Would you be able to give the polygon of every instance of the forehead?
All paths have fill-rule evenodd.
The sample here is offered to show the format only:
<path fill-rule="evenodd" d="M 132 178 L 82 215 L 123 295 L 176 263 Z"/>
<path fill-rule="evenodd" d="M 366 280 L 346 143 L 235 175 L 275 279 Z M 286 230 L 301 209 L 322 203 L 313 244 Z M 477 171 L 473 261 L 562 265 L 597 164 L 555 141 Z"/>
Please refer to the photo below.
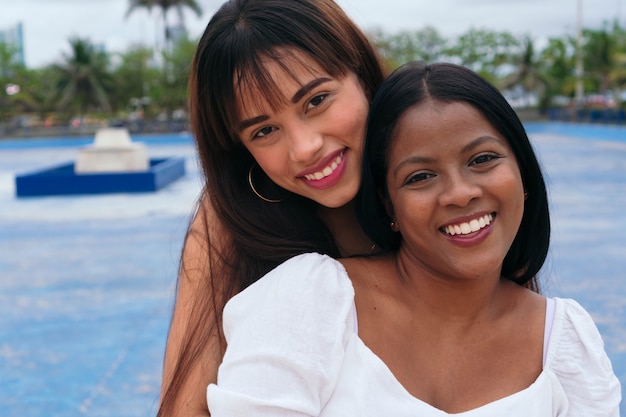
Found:
<path fill-rule="evenodd" d="M 391 137 L 390 152 L 390 158 L 401 157 L 411 149 L 418 153 L 436 151 L 454 152 L 462 150 L 462 144 L 484 136 L 494 137 L 508 147 L 508 142 L 481 112 L 468 103 L 462 102 L 454 102 L 446 103 L 433 100 L 429 100 L 416 106 L 411 107 L 400 117 Z"/>
<path fill-rule="evenodd" d="M 274 112 L 291 102 L 294 95 L 302 86 L 314 79 L 322 77 L 334 78 L 313 58 L 302 51 L 291 49 L 280 49 L 269 55 L 262 56 L 252 65 L 235 75 L 236 112 L 240 121 L 248 116 L 256 114 Z"/>

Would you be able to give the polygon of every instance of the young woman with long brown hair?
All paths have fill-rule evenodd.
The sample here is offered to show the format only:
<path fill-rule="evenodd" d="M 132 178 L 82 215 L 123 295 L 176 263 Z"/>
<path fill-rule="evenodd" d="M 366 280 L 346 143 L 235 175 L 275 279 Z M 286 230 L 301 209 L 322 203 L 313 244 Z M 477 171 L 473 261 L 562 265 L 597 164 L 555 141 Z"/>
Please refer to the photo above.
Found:
<path fill-rule="evenodd" d="M 217 369 L 226 346 L 221 333 L 222 310 L 229 298 L 246 288 L 280 263 L 298 254 L 314 251 L 336 257 L 373 252 L 376 248 L 358 225 L 354 208 L 354 199 L 360 183 L 361 158 L 369 101 L 384 77 L 384 71 L 376 52 L 366 36 L 332 0 L 230 0 L 223 4 L 211 19 L 199 43 L 191 69 L 189 85 L 191 124 L 206 182 L 192 223 L 186 237 L 181 261 L 176 300 L 165 356 L 159 416 L 190 416 L 207 415 L 206 386 L 216 381 Z"/>

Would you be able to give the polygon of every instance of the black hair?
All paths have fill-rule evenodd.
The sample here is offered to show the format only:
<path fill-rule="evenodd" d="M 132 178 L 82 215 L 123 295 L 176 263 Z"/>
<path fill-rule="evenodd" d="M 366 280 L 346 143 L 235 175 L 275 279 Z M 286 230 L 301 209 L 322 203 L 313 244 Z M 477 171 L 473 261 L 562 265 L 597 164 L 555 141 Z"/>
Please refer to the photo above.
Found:
<path fill-rule="evenodd" d="M 524 187 L 528 194 L 520 227 L 503 263 L 502 276 L 522 285 L 538 291 L 536 275 L 544 264 L 548 252 L 550 237 L 550 221 L 547 192 L 543 174 L 532 145 L 518 116 L 501 93 L 491 84 L 473 71 L 461 66 L 446 63 L 426 64 L 414 62 L 403 65 L 395 70 L 380 87 L 372 102 L 368 122 L 362 169 L 362 181 L 357 202 L 357 213 L 362 226 L 368 236 L 387 252 L 399 249 L 401 235 L 389 228 L 389 219 L 382 200 L 387 196 L 386 178 L 389 154 L 398 122 L 407 110 L 429 100 L 445 103 L 464 101 L 480 112 L 507 141 L 516 157 Z"/>

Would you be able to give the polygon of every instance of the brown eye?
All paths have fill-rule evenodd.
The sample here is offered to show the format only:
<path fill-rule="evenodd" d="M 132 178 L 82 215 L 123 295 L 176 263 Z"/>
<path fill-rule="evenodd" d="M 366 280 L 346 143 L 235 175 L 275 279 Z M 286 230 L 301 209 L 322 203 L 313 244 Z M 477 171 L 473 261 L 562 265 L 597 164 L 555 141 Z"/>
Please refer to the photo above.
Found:
<path fill-rule="evenodd" d="M 260 129 L 253 135 L 253 139 L 262 137 L 266 136 L 274 131 L 274 128 L 270 126 L 267 126 Z"/>
<path fill-rule="evenodd" d="M 433 177 L 434 177 L 434 174 L 430 173 L 422 172 L 421 173 L 417 173 L 410 176 L 409 177 L 405 182 L 405 184 L 410 184 L 419 182 L 424 181 Z"/>
<path fill-rule="evenodd" d="M 309 102 L 307 108 L 308 106 L 308 109 L 314 108 L 318 106 L 325 100 L 328 95 L 329 94 L 321 94 L 312 98 Z"/>
<path fill-rule="evenodd" d="M 486 163 L 496 159 L 500 158 L 500 156 L 493 154 L 483 154 L 476 157 L 476 158 L 471 161 L 470 165 L 476 165 Z"/>

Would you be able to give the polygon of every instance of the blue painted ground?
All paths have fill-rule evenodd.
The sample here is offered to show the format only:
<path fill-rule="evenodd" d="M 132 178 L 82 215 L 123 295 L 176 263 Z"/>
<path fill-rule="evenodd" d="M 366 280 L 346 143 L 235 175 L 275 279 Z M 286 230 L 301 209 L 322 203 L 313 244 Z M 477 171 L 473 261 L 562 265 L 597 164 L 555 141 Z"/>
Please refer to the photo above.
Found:
<path fill-rule="evenodd" d="M 0 415 L 8 417 L 51 417 L 60 416 L 147 417 L 156 414 L 163 352 L 171 308 L 179 253 L 188 218 L 200 187 L 193 148 L 187 135 L 133 137 L 147 143 L 150 157 L 181 156 L 187 160 L 187 176 L 156 193 L 15 199 L 14 176 L 74 159 L 78 146 L 90 143 L 90 139 L 40 139 L 24 141 L 0 141 Z M 543 276 L 545 294 L 575 298 L 592 314 L 601 331 L 618 377 L 626 385 L 626 249 L 626 128 L 546 123 L 526 125 L 546 171 L 550 190 L 554 229 L 552 249 Z"/>

